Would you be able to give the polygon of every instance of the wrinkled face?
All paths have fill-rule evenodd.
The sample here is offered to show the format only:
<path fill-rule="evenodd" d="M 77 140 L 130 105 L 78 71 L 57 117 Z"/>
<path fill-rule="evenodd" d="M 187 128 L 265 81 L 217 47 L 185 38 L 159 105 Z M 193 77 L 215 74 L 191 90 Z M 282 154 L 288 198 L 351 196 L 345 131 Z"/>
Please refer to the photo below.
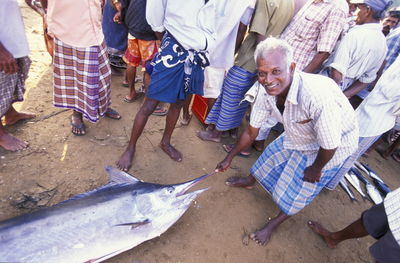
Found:
<path fill-rule="evenodd" d="M 355 19 L 357 25 L 361 25 L 365 23 L 369 17 L 372 11 L 370 7 L 364 4 L 357 4 L 356 7 L 357 7 L 355 11 L 356 19 L 356 21 Z"/>
<path fill-rule="evenodd" d="M 295 67 L 294 63 L 287 65 L 286 59 L 282 59 L 282 56 L 279 52 L 275 51 L 266 55 L 267 59 L 261 57 L 257 60 L 258 78 L 259 83 L 264 86 L 267 93 L 272 96 L 277 96 L 279 95 L 286 96 L 292 81 L 293 76 Z"/>
<path fill-rule="evenodd" d="M 396 27 L 399 22 L 399 19 L 395 17 L 389 16 L 385 18 L 382 24 L 384 25 L 382 26 L 387 26 L 391 29 L 395 27 Z"/>

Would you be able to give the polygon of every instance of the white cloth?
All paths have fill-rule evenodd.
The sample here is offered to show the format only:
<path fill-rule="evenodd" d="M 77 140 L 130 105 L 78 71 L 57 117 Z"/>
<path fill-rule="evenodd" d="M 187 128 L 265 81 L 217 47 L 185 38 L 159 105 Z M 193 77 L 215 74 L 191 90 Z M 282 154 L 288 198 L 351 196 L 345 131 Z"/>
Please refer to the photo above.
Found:
<path fill-rule="evenodd" d="M 358 143 L 358 128 L 355 113 L 348 100 L 340 89 L 332 79 L 320 75 L 304 73 L 296 71 L 285 102 L 285 108 L 282 116 L 276 105 L 276 97 L 268 95 L 266 92 L 264 96 L 257 97 L 252 110 L 250 121 L 251 126 L 257 128 L 261 128 L 265 122 L 270 121 L 271 118 L 283 123 L 285 131 L 285 138 L 284 145 L 285 149 L 290 149 L 300 151 L 308 156 L 308 166 L 313 163 L 321 146 L 324 149 L 337 149 L 332 159 L 325 165 L 324 170 L 332 168 L 341 163 L 357 149 Z"/>
<path fill-rule="evenodd" d="M 24 57 L 29 55 L 29 48 L 28 43 L 25 32 L 24 25 L 21 14 L 20 9 L 16 0 L 1 0 L 0 7 L 0 41 L 5 48 L 12 54 L 14 58 L 19 58 Z"/>
<path fill-rule="evenodd" d="M 250 23 L 251 18 L 254 11 L 255 0 L 230 0 L 228 4 L 226 1 L 219 1 L 217 7 L 217 34 L 215 43 L 215 47 L 210 54 L 209 58 L 211 67 L 224 68 L 227 70 L 233 66 L 234 62 L 234 53 L 238 29 L 240 22 L 246 25 Z"/>
<path fill-rule="evenodd" d="M 215 44 L 216 34 L 216 30 L 217 4 L 222 4 L 221 1 L 228 5 L 227 0 L 210 0 L 205 5 L 203 0 L 147 0 L 146 11 L 146 20 L 155 32 L 162 32 L 166 30 L 171 33 L 174 37 L 185 49 L 204 50 L 212 50 Z"/>
<path fill-rule="evenodd" d="M 392 65 L 386 70 L 378 81 L 375 87 L 360 105 L 356 111 L 358 119 L 360 132 L 360 137 L 370 137 L 380 135 L 394 127 L 396 122 L 396 116 L 400 116 L 400 90 L 399 86 L 400 80 L 400 57 L 398 57 Z"/>
<path fill-rule="evenodd" d="M 203 97 L 206 98 L 210 98 L 217 99 L 220 94 L 225 76 L 225 72 L 226 74 L 225 68 L 218 68 L 210 66 L 209 66 L 205 68 L 204 73 L 204 93 Z"/>
<path fill-rule="evenodd" d="M 377 73 L 386 56 L 387 48 L 385 37 L 381 31 L 383 27 L 377 23 L 368 23 L 361 25 L 357 25 L 350 29 L 341 41 L 338 48 L 334 54 L 333 62 L 327 66 L 337 70 L 343 75 L 343 79 L 341 87 L 343 91 L 348 88 L 351 84 L 357 80 L 363 83 L 370 83 L 374 81 Z"/>
<path fill-rule="evenodd" d="M 388 221 L 389 227 L 394 237 L 400 246 L 400 188 L 397 189 L 389 193 L 388 194 L 384 200 L 384 205 L 386 214 L 388 218 Z"/>

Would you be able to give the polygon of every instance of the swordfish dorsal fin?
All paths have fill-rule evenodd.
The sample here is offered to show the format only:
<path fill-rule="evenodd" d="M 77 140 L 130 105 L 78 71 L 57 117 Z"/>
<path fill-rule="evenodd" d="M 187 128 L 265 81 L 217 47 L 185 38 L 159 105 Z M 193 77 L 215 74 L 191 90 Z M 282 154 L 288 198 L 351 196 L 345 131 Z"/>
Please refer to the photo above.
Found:
<path fill-rule="evenodd" d="M 107 172 L 109 176 L 109 184 L 134 184 L 141 181 L 127 173 L 115 168 L 111 166 L 106 166 L 105 169 Z"/>

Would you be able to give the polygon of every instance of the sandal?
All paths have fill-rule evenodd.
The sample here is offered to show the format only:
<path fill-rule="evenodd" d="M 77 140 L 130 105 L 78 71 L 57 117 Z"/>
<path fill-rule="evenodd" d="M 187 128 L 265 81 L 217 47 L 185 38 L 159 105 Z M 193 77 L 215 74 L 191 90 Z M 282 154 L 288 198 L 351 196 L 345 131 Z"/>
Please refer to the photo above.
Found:
<path fill-rule="evenodd" d="M 129 103 L 135 102 L 137 100 L 141 98 L 144 94 L 143 92 L 137 92 L 135 96 L 134 97 L 130 99 L 126 96 L 125 98 L 124 96 L 124 102 Z"/>
<path fill-rule="evenodd" d="M 71 116 L 71 122 L 70 120 L 71 128 L 71 132 L 76 136 L 84 136 L 86 133 L 86 127 L 82 119 L 81 121 L 78 125 L 76 122 L 75 124 L 73 119 L 74 117 L 75 116 Z"/>
<path fill-rule="evenodd" d="M 121 119 L 121 115 L 115 110 L 111 108 L 108 108 L 104 115 L 104 116 L 112 119 L 117 120 Z"/>
<path fill-rule="evenodd" d="M 236 144 L 223 144 L 222 146 L 224 150 L 228 153 L 231 152 L 235 145 Z M 238 155 L 242 157 L 248 158 L 251 154 L 251 152 L 245 151 L 241 151 Z"/>
<path fill-rule="evenodd" d="M 168 109 L 158 106 L 157 106 L 155 110 L 153 111 L 152 115 L 161 116 L 165 116 L 167 114 L 168 110 Z"/>

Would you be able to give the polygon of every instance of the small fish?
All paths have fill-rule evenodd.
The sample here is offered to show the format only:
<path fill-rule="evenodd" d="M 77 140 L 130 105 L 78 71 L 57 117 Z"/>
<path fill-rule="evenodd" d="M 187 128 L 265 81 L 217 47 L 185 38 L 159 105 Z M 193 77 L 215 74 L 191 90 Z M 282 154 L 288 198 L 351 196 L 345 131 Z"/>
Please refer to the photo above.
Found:
<path fill-rule="evenodd" d="M 363 168 L 359 168 L 369 175 L 372 179 L 377 188 L 382 194 L 385 198 L 388 192 L 389 193 L 391 190 L 383 180 L 371 169 L 368 165 L 356 162 L 357 163 L 355 163 L 357 167 L 361 167 Z"/>
<path fill-rule="evenodd" d="M 380 193 L 361 173 L 356 167 L 352 167 L 350 170 L 353 174 L 357 176 L 357 178 L 365 184 L 367 191 L 368 194 L 371 199 L 370 201 L 373 201 L 373 203 L 378 204 L 382 202 L 383 201 L 382 197 Z"/>
<path fill-rule="evenodd" d="M 360 182 L 357 177 L 349 172 L 344 175 L 344 176 L 347 180 L 359 193 L 363 198 L 364 199 L 368 199 L 368 198 L 364 192 L 362 191 L 361 187 Z"/>
<path fill-rule="evenodd" d="M 345 179 L 343 178 L 342 178 L 339 183 L 339 184 L 342 188 L 349 196 L 352 202 L 357 201 L 358 201 L 354 196 L 354 194 L 350 188 L 349 188 L 347 183 Z"/>

